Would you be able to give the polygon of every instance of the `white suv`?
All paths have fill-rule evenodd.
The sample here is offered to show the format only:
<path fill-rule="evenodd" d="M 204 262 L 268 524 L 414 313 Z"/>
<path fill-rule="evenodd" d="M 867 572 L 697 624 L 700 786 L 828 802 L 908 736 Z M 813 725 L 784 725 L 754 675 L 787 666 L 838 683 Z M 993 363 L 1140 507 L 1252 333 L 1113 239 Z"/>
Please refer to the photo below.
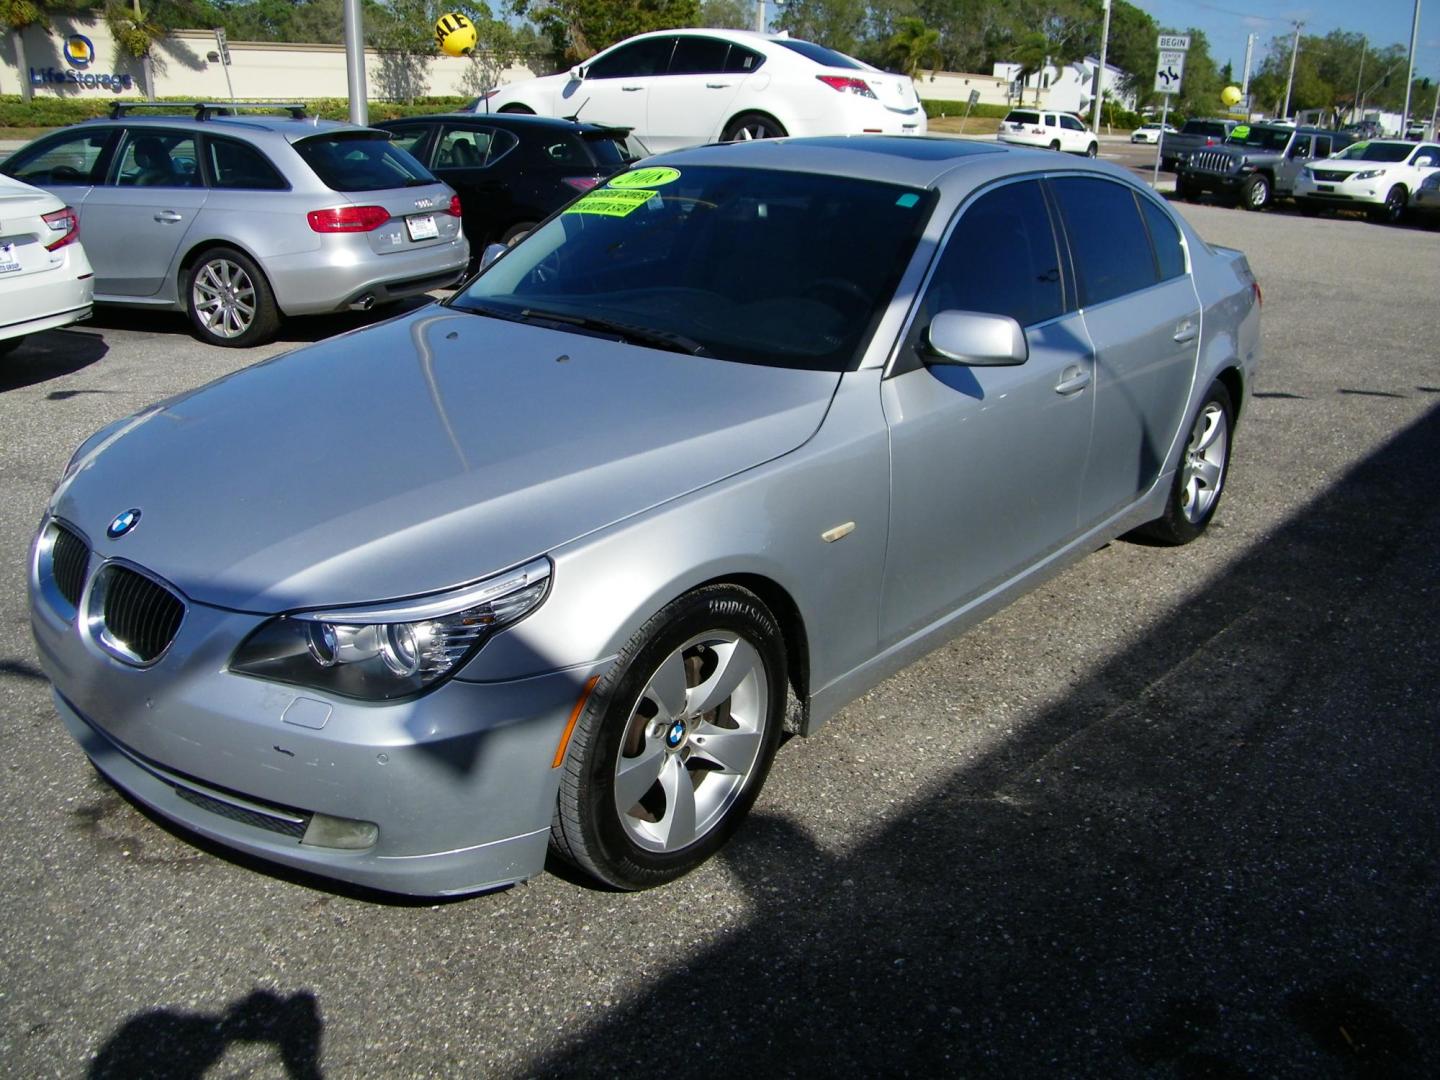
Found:
<path fill-rule="evenodd" d="M 1372 140 L 1351 145 L 1332 157 L 1307 163 L 1296 178 L 1294 195 L 1303 213 L 1314 214 L 1325 208 L 1365 208 L 1373 220 L 1393 224 L 1403 217 L 1414 195 L 1426 177 L 1440 170 L 1440 145 L 1399 140 Z"/>
<path fill-rule="evenodd" d="M 1077 116 L 1068 113 L 1027 109 L 1013 109 L 1001 123 L 996 137 L 1002 142 L 1038 147 L 1095 157 L 1098 151 L 1098 142 L 1093 134 Z"/>

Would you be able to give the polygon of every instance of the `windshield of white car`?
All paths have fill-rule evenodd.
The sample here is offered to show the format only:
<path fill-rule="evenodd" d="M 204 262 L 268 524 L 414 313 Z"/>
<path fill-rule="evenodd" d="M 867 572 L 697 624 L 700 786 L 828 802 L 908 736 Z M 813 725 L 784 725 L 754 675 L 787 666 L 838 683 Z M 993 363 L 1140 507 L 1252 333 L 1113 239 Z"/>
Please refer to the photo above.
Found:
<path fill-rule="evenodd" d="M 1414 149 L 1414 145 L 1372 142 L 1362 142 L 1349 146 L 1334 157 L 1341 159 L 1393 163 L 1405 160 Z"/>
<path fill-rule="evenodd" d="M 714 358 L 783 367 L 842 372 L 855 367 L 914 250 L 935 202 L 934 192 L 883 183 L 810 173 L 707 166 L 673 168 L 652 166 L 624 173 L 576 200 L 504 255 L 448 303 L 459 310 L 543 324 L 562 331 L 606 336 Z"/>

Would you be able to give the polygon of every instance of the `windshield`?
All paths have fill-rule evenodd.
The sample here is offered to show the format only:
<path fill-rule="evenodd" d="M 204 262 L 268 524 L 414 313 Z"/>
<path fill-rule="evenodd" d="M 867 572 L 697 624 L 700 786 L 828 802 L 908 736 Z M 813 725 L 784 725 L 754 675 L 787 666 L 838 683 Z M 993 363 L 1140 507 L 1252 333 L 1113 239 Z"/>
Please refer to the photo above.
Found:
<path fill-rule="evenodd" d="M 335 191 L 354 192 L 421 186 L 439 182 L 418 161 L 405 151 L 389 142 L 390 133 L 381 131 L 361 131 L 312 136 L 295 143 L 295 149 L 322 182 Z"/>
<path fill-rule="evenodd" d="M 506 254 L 450 302 L 453 307 L 494 317 L 516 319 L 728 360 L 827 371 L 853 369 L 907 264 L 934 204 L 934 193 L 887 184 L 818 174 L 706 166 L 632 169 L 577 200 Z"/>
<path fill-rule="evenodd" d="M 1231 145 L 1240 145 L 1270 151 L 1283 151 L 1288 144 L 1293 133 L 1293 129 L 1279 128 L 1247 127 L 1243 125 L 1236 128 L 1226 142 Z"/>
<path fill-rule="evenodd" d="M 1406 144 L 1375 142 L 1362 142 L 1351 145 L 1334 157 L 1342 159 L 1393 163 L 1405 160 L 1414 149 L 1413 144 Z"/>

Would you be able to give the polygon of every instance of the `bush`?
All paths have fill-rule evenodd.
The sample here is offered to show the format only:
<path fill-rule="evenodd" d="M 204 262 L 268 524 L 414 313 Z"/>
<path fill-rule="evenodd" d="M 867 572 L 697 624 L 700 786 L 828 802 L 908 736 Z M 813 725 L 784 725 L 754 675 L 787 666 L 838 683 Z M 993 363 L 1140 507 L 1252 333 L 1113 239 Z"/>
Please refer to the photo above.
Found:
<path fill-rule="evenodd" d="M 61 127 L 92 118 L 108 116 L 113 101 L 134 102 L 137 98 L 84 98 L 36 97 L 27 106 L 18 95 L 0 95 L 0 129 L 8 127 Z M 372 122 L 430 113 L 453 111 L 464 107 L 472 99 L 445 96 L 419 99 L 411 104 L 383 101 L 369 101 L 369 117 Z M 327 98 L 304 101 L 309 114 L 329 119 L 347 120 L 349 115 L 348 99 Z M 177 115 L 186 112 L 183 106 L 194 102 L 194 98 L 166 98 L 164 102 L 175 102 Z"/>
<path fill-rule="evenodd" d="M 922 105 L 928 118 L 947 117 L 962 117 L 966 115 L 967 105 L 965 101 L 929 100 L 922 100 Z M 1011 106 L 979 103 L 968 113 L 972 117 L 986 117 L 996 119 L 1003 119 L 1011 109 Z"/>

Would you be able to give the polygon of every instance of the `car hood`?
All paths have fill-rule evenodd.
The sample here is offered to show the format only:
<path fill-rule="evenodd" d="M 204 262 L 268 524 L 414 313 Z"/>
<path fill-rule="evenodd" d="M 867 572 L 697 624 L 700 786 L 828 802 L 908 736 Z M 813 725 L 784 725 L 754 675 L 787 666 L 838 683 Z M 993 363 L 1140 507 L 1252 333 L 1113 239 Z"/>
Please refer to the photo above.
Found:
<path fill-rule="evenodd" d="M 823 419 L 840 376 L 833 373 L 779 369 L 676 354 L 433 307 L 265 362 L 158 406 L 97 436 L 82 448 L 52 500 L 52 512 L 81 529 L 102 556 L 123 557 L 165 578 L 193 600 L 262 613 L 393 599 L 443 590 L 525 561 L 585 534 L 786 453 L 808 440 Z M 142 511 L 139 525 L 116 541 L 105 536 L 110 521 L 132 507 Z"/>

